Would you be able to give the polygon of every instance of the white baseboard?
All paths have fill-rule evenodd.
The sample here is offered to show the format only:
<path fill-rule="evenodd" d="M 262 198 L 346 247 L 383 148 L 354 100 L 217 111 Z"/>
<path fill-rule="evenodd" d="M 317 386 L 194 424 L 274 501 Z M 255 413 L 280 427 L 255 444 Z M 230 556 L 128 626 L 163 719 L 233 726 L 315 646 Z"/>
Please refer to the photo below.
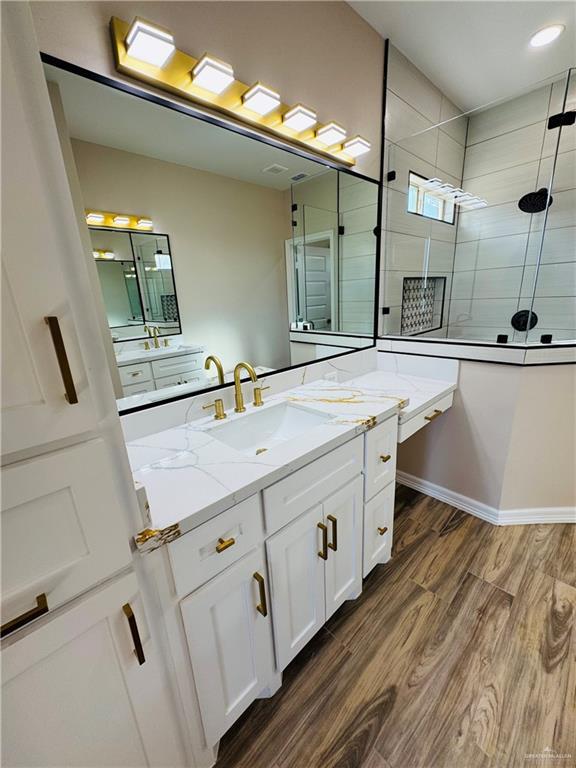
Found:
<path fill-rule="evenodd" d="M 568 507 L 531 508 L 502 510 L 489 506 L 478 501 L 407 473 L 397 470 L 397 478 L 398 482 L 482 519 L 495 525 L 545 524 L 560 523 L 576 523 L 576 507 Z"/>

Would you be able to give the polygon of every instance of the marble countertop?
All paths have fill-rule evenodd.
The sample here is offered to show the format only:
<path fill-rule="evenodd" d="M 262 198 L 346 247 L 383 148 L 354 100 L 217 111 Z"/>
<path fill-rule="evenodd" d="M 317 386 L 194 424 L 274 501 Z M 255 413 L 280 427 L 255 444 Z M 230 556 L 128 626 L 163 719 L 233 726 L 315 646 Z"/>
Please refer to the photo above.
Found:
<path fill-rule="evenodd" d="M 197 353 L 204 351 L 204 347 L 200 345 L 181 345 L 183 346 L 166 347 L 162 346 L 158 348 L 153 347 L 149 350 L 141 349 L 119 352 L 116 356 L 116 361 L 118 366 L 123 366 L 131 364 L 136 364 L 144 362 L 151 362 L 155 360 Z"/>

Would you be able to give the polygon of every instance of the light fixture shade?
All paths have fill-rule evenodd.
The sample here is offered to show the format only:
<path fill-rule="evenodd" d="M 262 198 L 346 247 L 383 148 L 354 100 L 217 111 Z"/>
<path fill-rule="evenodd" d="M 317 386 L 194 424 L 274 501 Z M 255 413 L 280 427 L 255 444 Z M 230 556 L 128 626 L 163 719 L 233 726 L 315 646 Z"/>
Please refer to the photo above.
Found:
<path fill-rule="evenodd" d="M 343 148 L 346 153 L 355 158 L 368 153 L 371 149 L 371 144 L 365 139 L 360 136 L 357 136 L 344 143 Z"/>
<path fill-rule="evenodd" d="M 130 218 L 127 216 L 121 215 L 117 215 L 113 217 L 113 222 L 115 226 L 126 227 L 130 224 Z"/>
<path fill-rule="evenodd" d="M 218 95 L 224 92 L 234 81 L 234 75 L 233 68 L 228 64 L 205 54 L 200 60 L 193 70 L 193 84 Z"/>
<path fill-rule="evenodd" d="M 147 218 L 140 218 L 137 222 L 137 227 L 143 229 L 150 229 L 153 227 L 153 223 L 151 219 Z"/>
<path fill-rule="evenodd" d="M 175 50 L 173 35 L 167 30 L 138 17 L 132 23 L 126 38 L 126 49 L 129 56 L 149 64 L 160 68 L 164 66 Z"/>
<path fill-rule="evenodd" d="M 533 47 L 541 47 L 549 44 L 558 38 L 565 28 L 564 25 L 558 24 L 548 26 L 540 30 L 531 37 L 530 44 Z"/>
<path fill-rule="evenodd" d="M 256 83 L 243 95 L 243 103 L 246 108 L 262 116 L 266 115 L 278 107 L 281 102 L 280 97 L 278 93 L 260 83 Z"/>
<path fill-rule="evenodd" d="M 346 130 L 336 123 L 331 121 L 316 132 L 316 136 L 317 140 L 326 146 L 331 146 L 342 143 L 346 138 Z"/>
<path fill-rule="evenodd" d="M 300 132 L 313 127 L 317 122 L 317 117 L 316 112 L 300 104 L 298 104 L 290 109 L 283 117 L 283 125 L 295 131 Z"/>
<path fill-rule="evenodd" d="M 111 251 L 103 251 L 100 256 L 104 259 L 111 260 L 115 259 L 115 253 Z"/>
<path fill-rule="evenodd" d="M 86 215 L 86 220 L 87 224 L 92 225 L 100 225 L 104 223 L 105 217 L 102 213 L 91 212 Z"/>

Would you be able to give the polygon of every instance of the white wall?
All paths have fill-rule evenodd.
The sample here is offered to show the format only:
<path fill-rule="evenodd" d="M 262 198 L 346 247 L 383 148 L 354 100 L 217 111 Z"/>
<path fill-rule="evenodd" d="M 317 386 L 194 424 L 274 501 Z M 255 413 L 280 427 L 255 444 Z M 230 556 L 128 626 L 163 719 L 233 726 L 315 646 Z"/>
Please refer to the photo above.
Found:
<path fill-rule="evenodd" d="M 147 215 L 153 219 L 155 231 L 169 235 L 180 311 L 185 342 L 206 344 L 207 352 L 219 355 L 227 369 L 243 358 L 259 365 L 281 367 L 289 364 L 289 345 L 284 243 L 290 232 L 290 213 L 284 193 L 201 171 L 85 142 L 72 141 L 73 149 L 85 207 Z"/>

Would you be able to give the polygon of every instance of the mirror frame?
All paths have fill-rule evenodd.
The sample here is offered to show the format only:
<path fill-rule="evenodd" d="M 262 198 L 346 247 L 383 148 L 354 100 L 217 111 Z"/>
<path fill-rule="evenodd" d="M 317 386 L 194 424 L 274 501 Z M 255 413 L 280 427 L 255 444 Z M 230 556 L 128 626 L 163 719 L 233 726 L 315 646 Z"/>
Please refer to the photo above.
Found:
<path fill-rule="evenodd" d="M 382 230 L 384 152 L 387 68 L 389 40 L 384 40 L 384 69 L 382 83 L 382 99 L 380 145 L 379 178 L 374 178 L 358 172 L 340 163 L 335 159 L 320 157 L 316 154 L 234 121 L 203 110 L 191 104 L 185 104 L 165 98 L 152 91 L 145 90 L 123 81 L 100 74 L 41 51 L 40 58 L 42 63 L 84 78 L 151 103 L 274 147 L 317 163 L 322 166 L 353 176 L 361 180 L 377 185 L 377 219 L 375 228 L 376 246 L 374 299 L 374 318 L 372 334 L 334 333 L 339 338 L 361 338 L 367 341 L 365 346 L 323 357 L 318 362 L 335 359 L 366 349 L 376 347 L 378 337 Z M 130 408 L 118 409 L 121 416 L 146 410 L 206 393 L 220 390 L 232 385 L 228 383 L 201 388 L 190 392 L 170 396 L 156 402 L 145 403 Z M 266 377 L 305 367 L 312 363 L 306 362 L 279 368 L 267 373 Z M 308 337 L 325 336 L 327 331 L 304 331 Z M 332 345 L 319 341 L 324 346 L 345 347 L 345 342 L 341 345 Z"/>

